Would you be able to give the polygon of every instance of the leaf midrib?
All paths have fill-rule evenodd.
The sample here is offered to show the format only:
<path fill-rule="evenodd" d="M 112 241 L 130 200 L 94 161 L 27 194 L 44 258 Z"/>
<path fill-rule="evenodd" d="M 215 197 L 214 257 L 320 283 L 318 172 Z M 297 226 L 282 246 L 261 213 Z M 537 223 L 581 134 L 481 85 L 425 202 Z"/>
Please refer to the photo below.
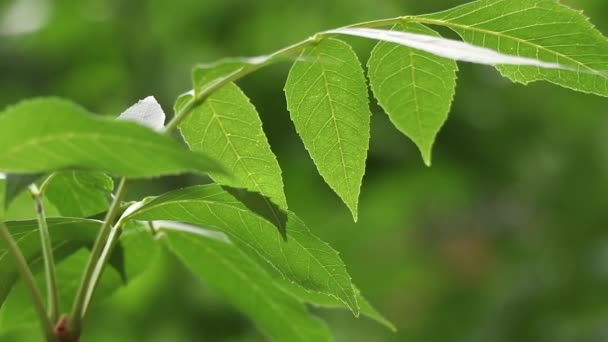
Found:
<path fill-rule="evenodd" d="M 337 142 L 339 149 L 341 161 L 342 168 L 346 183 L 346 190 L 349 202 L 353 203 L 352 198 L 352 193 L 350 187 L 351 182 L 346 170 L 346 165 L 342 143 L 342 142 L 335 113 L 335 109 L 332 97 L 330 93 L 329 86 L 329 81 L 326 74 L 326 70 L 323 62 L 319 63 L 324 83 L 324 87 L 327 95 L 327 99 L 330 107 L 331 117 L 335 130 L 337 138 Z"/>

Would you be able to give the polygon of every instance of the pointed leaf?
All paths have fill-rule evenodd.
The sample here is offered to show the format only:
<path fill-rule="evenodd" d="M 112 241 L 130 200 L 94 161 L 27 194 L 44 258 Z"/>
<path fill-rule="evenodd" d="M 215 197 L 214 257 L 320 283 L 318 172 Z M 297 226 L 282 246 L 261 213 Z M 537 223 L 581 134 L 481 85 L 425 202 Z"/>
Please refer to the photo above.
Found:
<path fill-rule="evenodd" d="M 262 123 L 256 110 L 247 97 L 235 84 L 229 83 L 214 93 L 201 105 L 193 110 L 180 126 L 180 130 L 185 140 L 192 150 L 204 153 L 220 161 L 226 170 L 230 170 L 231 177 L 219 174 L 211 174 L 212 178 L 219 183 L 230 186 L 244 188 L 257 192 L 268 197 L 281 208 L 287 209 L 287 204 L 283 190 L 283 184 L 281 170 L 275 156 L 272 151 L 262 128 Z M 202 74 L 195 76 L 195 83 L 211 79 L 211 75 Z M 268 202 L 266 206 L 272 210 L 272 203 Z"/>
<path fill-rule="evenodd" d="M 552 70 L 535 67 L 502 65 L 497 67 L 501 74 L 516 82 L 525 84 L 537 80 L 545 80 L 572 89 L 608 97 L 608 39 L 598 32 L 582 13 L 571 9 L 554 0 L 483 0 L 473 2 L 449 10 L 414 19 L 420 22 L 448 27 L 455 31 L 467 42 L 513 55 L 537 59 L 545 62 L 563 65 L 573 70 Z"/>
<path fill-rule="evenodd" d="M 153 96 L 149 96 L 125 110 L 117 119 L 120 120 L 132 121 L 144 126 L 148 127 L 156 131 L 160 131 L 163 129 L 166 116 L 160 105 Z"/>
<path fill-rule="evenodd" d="M 171 250 L 176 254 L 181 261 L 207 285 L 221 294 L 236 307 L 253 320 L 261 331 L 272 341 L 331 341 L 332 339 L 326 326 L 307 311 L 306 307 L 275 284 L 273 279 L 258 265 L 232 244 L 187 232 L 181 232 L 170 230 L 163 230 Z"/>
<path fill-rule="evenodd" d="M 106 211 L 109 206 L 108 199 L 114 187 L 113 179 L 102 172 L 70 171 L 62 171 L 56 173 L 51 180 L 46 190 L 45 195 L 49 200 L 57 209 L 62 216 L 73 217 L 86 217 Z"/>
<path fill-rule="evenodd" d="M 251 211 L 234 197 L 217 185 L 205 185 L 192 187 L 170 192 L 149 202 L 125 218 L 149 221 L 158 220 L 167 220 L 183 222 L 207 228 L 217 229 L 227 234 L 230 239 L 248 255 L 267 267 L 279 272 L 286 278 L 311 291 L 325 293 L 340 299 L 344 303 L 357 315 L 359 310 L 354 289 L 345 266 L 335 250 L 312 234 L 300 219 L 290 213 L 287 224 L 287 241 L 283 240 L 280 233 L 271 223 Z"/>
<path fill-rule="evenodd" d="M 64 100 L 47 98 L 22 102 L 5 110 L 0 116 L 0 159 L 0 171 L 10 173 L 34 173 L 69 168 L 80 168 L 106 172 L 114 176 L 135 177 L 149 177 L 193 171 L 204 172 L 222 172 L 221 166 L 211 159 L 203 155 L 188 151 L 168 137 L 163 136 L 132 122 L 121 122 L 91 115 L 80 107 Z"/>
<path fill-rule="evenodd" d="M 456 86 L 456 73 L 457 67 L 454 61 L 438 57 L 432 54 L 393 43 L 379 42 L 373 50 L 368 63 L 368 73 L 372 90 L 379 103 L 389 116 L 394 125 L 417 145 L 426 164 L 430 166 L 432 146 L 439 130 L 447 118 Z M 410 32 L 428 35 L 439 36 L 436 32 L 422 25 L 414 23 L 409 23 L 404 25 L 396 25 L 393 30 Z"/>
<path fill-rule="evenodd" d="M 357 219 L 357 206 L 365 165 L 369 143 L 370 115 L 367 86 L 361 65 L 355 53 L 349 45 L 336 39 L 326 39 L 314 46 L 303 51 L 299 61 L 295 62 L 289 73 L 285 89 L 288 108 L 297 131 L 316 165 L 319 172 L 326 182 L 341 198 L 349 208 L 355 220 Z"/>

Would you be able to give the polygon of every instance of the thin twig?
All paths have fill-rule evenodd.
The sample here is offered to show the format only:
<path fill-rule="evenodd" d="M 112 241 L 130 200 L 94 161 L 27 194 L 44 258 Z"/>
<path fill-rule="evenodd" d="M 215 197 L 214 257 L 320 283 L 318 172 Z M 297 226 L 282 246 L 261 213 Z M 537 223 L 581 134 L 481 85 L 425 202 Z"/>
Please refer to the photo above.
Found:
<path fill-rule="evenodd" d="M 25 285 L 29 291 L 33 302 L 34 308 L 38 316 L 41 328 L 47 341 L 55 341 L 53 326 L 46 312 L 42 297 L 37 287 L 32 273 L 25 258 L 16 242 L 10 233 L 4 222 L 0 222 L 0 236 L 5 242 L 9 253 L 13 258 L 16 266 Z"/>

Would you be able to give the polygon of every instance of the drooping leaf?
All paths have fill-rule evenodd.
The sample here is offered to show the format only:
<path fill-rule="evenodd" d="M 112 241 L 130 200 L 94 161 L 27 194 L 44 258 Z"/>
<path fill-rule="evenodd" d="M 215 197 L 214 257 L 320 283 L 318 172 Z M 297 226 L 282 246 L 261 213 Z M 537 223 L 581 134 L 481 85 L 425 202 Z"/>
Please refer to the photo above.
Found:
<path fill-rule="evenodd" d="M 0 117 L 0 164 L 0 171 L 10 173 L 33 173 L 70 168 L 79 168 L 106 172 L 114 176 L 135 177 L 149 177 L 193 171 L 204 172 L 222 172 L 222 167 L 212 159 L 201 154 L 188 151 L 171 139 L 132 122 L 121 122 L 91 115 L 80 107 L 64 100 L 45 98 L 22 102 L 6 109 Z"/>
<path fill-rule="evenodd" d="M 125 110 L 117 119 L 120 120 L 132 121 L 144 126 L 148 127 L 156 131 L 160 131 L 163 129 L 166 116 L 160 105 L 153 96 L 149 96 Z"/>
<path fill-rule="evenodd" d="M 288 108 L 297 131 L 316 165 L 319 172 L 326 182 L 341 198 L 349 208 L 356 221 L 358 201 L 369 143 L 370 119 L 371 114 L 369 109 L 367 85 L 360 62 L 351 47 L 342 41 L 334 39 L 327 39 L 311 47 L 304 50 L 299 60 L 295 62 L 289 73 L 285 88 Z"/>
<path fill-rule="evenodd" d="M 100 226 L 101 222 L 93 220 L 58 218 L 48 218 L 47 221 L 53 250 L 56 261 L 60 260 L 73 253 L 80 248 L 92 245 Z M 19 246 L 29 264 L 41 267 L 42 250 L 38 233 L 38 224 L 36 220 L 29 220 L 25 221 L 9 221 L 5 223 Z M 0 240 L 0 307 L 17 279 L 18 275 L 12 259 L 8 254 L 4 241 Z"/>
<path fill-rule="evenodd" d="M 221 294 L 236 307 L 254 321 L 259 329 L 272 341 L 331 341 L 332 339 L 326 326 L 319 320 L 309 313 L 304 305 L 278 287 L 266 271 L 233 245 L 189 232 L 181 232 L 170 230 L 164 230 L 164 235 L 170 248 L 186 266 L 210 287 Z"/>
<path fill-rule="evenodd" d="M 5 209 L 8 208 L 12 201 L 32 184 L 43 175 L 39 173 L 33 174 L 10 174 L 10 173 L 6 175 L 5 186 L 4 205 Z"/>
<path fill-rule="evenodd" d="M 26 326 L 34 326 L 39 324 L 37 315 L 31 304 L 31 297 L 25 286 L 20 281 L 12 290 L 9 297 L 0 309 L 0 333 Z M 79 285 L 80 278 L 88 260 L 90 253 L 86 250 L 80 249 L 58 262 L 56 269 L 56 273 L 59 296 L 60 308 L 60 312 L 69 312 L 72 305 L 72 301 Z M 113 269 L 108 269 L 104 274 L 98 286 L 97 294 L 93 300 L 93 304 L 106 297 L 118 288 L 121 284 L 120 275 Z M 43 273 L 38 273 L 35 278 L 39 288 L 44 288 L 45 281 L 45 277 Z"/>
<path fill-rule="evenodd" d="M 112 178 L 101 172 L 73 171 L 60 171 L 55 174 L 48 185 L 45 193 L 50 202 L 56 207 L 62 216 L 73 217 L 87 217 L 107 210 L 109 205 L 108 199 L 114 187 Z"/>
<path fill-rule="evenodd" d="M 204 153 L 220 161 L 226 170 L 230 171 L 231 178 L 220 174 L 211 174 L 212 178 L 219 183 L 234 187 L 245 188 L 259 193 L 267 197 L 283 209 L 287 209 L 287 204 L 283 190 L 283 182 L 280 168 L 275 156 L 272 151 L 262 128 L 262 123 L 256 110 L 247 97 L 235 84 L 231 83 L 226 85 L 214 93 L 201 105 L 193 110 L 189 117 L 180 126 L 180 130 L 185 140 L 192 150 Z M 213 75 L 195 72 L 194 83 L 203 83 L 212 79 Z M 266 206 L 272 210 L 272 205 L 269 201 Z"/>
<path fill-rule="evenodd" d="M 198 226 L 220 230 L 228 235 L 231 240 L 252 258 L 270 269 L 280 272 L 283 277 L 309 290 L 328 294 L 337 298 L 347 305 L 357 315 L 359 311 L 356 295 L 346 268 L 335 250 L 312 234 L 304 224 L 293 214 L 289 214 L 286 231 L 288 240 L 283 239 L 273 224 L 251 211 L 234 197 L 217 185 L 204 185 L 172 191 L 149 202 L 125 218 L 149 221 L 158 220 L 168 220 L 188 223 Z"/>
<path fill-rule="evenodd" d="M 426 164 L 430 166 L 432 146 L 439 130 L 447 118 L 455 90 L 457 65 L 454 61 L 435 56 L 429 53 L 403 46 L 385 42 L 379 42 L 373 50 L 368 63 L 368 73 L 372 90 L 380 105 L 384 109 L 395 126 L 412 140 L 418 147 Z M 438 36 L 436 32 L 422 25 L 414 23 L 409 23 L 405 25 L 396 25 L 393 30 L 410 32 L 427 35 Z"/>
<path fill-rule="evenodd" d="M 538 67 L 501 65 L 497 66 L 501 74 L 516 82 L 525 84 L 538 80 L 545 80 L 571 89 L 608 97 L 608 39 L 598 32 L 582 13 L 569 8 L 554 0 L 483 0 L 473 2 L 449 10 L 413 19 L 419 22 L 447 27 L 458 33 L 466 42 L 512 55 L 537 59 L 549 63 L 556 63 L 568 67 L 573 70 L 543 69 Z"/>

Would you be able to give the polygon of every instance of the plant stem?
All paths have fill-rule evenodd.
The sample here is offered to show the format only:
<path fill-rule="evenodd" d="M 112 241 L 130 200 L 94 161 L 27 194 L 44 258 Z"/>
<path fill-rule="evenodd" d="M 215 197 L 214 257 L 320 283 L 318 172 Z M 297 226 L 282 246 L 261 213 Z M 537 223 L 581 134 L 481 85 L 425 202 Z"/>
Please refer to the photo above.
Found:
<path fill-rule="evenodd" d="M 124 198 L 126 194 L 126 178 L 122 178 L 120 182 L 113 201 L 107 213 L 99 233 L 92 249 L 91 254 L 77 293 L 71 315 L 70 335 L 73 340 L 77 341 L 80 335 L 82 327 L 82 319 L 85 313 L 84 310 L 87 293 L 92 285 L 91 282 L 96 265 L 101 255 L 119 210 L 121 202 Z"/>
<path fill-rule="evenodd" d="M 27 261 L 13 238 L 4 222 L 0 222 L 0 237 L 5 241 L 9 254 L 11 254 L 14 260 L 16 266 L 25 285 L 30 292 L 35 310 L 38 316 L 43 333 L 47 341 L 55 341 L 53 326 L 46 312 L 42 297 L 35 283 L 34 277 L 28 265 Z"/>
<path fill-rule="evenodd" d="M 50 236 L 49 232 L 41 193 L 35 184 L 29 186 L 29 190 L 35 203 L 35 209 L 37 217 L 42 248 L 42 252 L 45 272 L 47 291 L 48 314 L 51 321 L 56 322 L 59 317 L 59 299 L 56 279 L 55 264 Z"/>

